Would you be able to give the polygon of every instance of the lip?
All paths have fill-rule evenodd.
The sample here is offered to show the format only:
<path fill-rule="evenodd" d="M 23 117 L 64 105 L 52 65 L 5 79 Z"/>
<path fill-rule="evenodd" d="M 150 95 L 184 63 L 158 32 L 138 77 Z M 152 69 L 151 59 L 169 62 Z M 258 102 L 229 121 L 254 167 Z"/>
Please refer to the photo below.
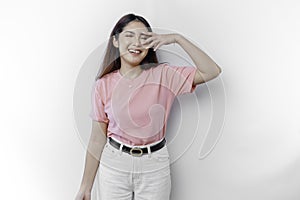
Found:
<path fill-rule="evenodd" d="M 140 54 L 144 51 L 141 49 L 130 48 L 128 49 L 129 53 L 133 53 Z M 131 52 L 134 51 L 136 52 Z M 140 53 L 137 53 L 138 52 Z"/>

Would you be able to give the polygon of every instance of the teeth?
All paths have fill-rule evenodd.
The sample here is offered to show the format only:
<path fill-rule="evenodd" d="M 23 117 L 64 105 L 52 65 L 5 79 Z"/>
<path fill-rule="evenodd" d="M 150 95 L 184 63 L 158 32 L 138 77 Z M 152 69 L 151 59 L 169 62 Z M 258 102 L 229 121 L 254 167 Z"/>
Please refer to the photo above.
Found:
<path fill-rule="evenodd" d="M 129 52 L 139 54 L 137 53 L 141 53 L 141 51 L 137 50 L 129 49 Z"/>

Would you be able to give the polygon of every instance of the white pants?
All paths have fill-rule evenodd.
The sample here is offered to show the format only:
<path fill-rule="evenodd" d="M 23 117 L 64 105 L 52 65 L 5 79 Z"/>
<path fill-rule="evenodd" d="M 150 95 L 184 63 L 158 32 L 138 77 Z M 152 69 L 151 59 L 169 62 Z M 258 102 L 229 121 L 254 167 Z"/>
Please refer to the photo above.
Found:
<path fill-rule="evenodd" d="M 171 188 L 170 165 L 169 155 L 168 150 L 166 145 L 159 150 L 139 157 L 133 156 L 115 148 L 107 141 L 102 153 L 99 169 L 100 188 L 100 196 L 101 200 L 169 200 Z M 149 151 L 149 144 L 148 146 L 148 153 Z"/>

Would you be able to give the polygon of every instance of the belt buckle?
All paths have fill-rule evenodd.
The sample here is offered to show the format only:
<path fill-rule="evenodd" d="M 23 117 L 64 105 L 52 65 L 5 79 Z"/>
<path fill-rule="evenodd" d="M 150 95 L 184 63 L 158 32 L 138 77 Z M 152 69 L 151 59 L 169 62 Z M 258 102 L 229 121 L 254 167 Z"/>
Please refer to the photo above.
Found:
<path fill-rule="evenodd" d="M 130 154 L 133 156 L 139 157 L 143 155 L 143 152 L 141 148 L 137 147 L 133 147 L 132 149 L 131 147 Z M 141 151 L 139 153 L 135 153 L 132 151 Z"/>

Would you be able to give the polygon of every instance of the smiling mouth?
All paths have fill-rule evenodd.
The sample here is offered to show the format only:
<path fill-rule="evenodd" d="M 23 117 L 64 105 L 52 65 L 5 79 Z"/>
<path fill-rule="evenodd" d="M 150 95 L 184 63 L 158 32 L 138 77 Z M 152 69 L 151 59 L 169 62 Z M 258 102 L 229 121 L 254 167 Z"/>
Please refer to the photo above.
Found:
<path fill-rule="evenodd" d="M 128 51 L 132 54 L 139 54 L 143 51 L 138 50 L 130 49 Z"/>

